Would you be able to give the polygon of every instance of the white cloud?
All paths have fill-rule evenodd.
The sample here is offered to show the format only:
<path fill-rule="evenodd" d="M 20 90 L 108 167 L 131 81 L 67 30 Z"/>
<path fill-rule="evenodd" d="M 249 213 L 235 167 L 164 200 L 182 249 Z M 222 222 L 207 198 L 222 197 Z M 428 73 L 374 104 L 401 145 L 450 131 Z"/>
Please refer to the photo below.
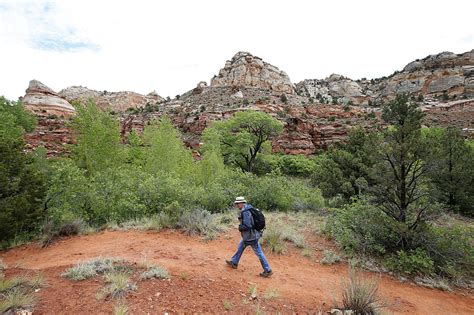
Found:
<path fill-rule="evenodd" d="M 180 94 L 194 87 L 201 80 L 209 81 L 238 50 L 249 51 L 285 71 L 295 83 L 306 78 L 322 78 L 336 72 L 353 78 L 384 76 L 401 69 L 410 61 L 443 51 L 464 52 L 474 48 L 472 16 L 474 6 L 470 0 L 434 1 L 305 1 L 301 0 L 287 1 L 244 0 L 238 1 L 189 0 L 159 1 L 91 1 L 87 0 L 41 1 L 0 1 L 0 68 L 3 74 L 0 78 L 0 93 L 11 99 L 23 95 L 29 80 L 35 78 L 57 91 L 71 85 L 83 85 L 93 89 L 114 91 L 131 90 L 144 94 L 154 89 L 163 96 Z"/>

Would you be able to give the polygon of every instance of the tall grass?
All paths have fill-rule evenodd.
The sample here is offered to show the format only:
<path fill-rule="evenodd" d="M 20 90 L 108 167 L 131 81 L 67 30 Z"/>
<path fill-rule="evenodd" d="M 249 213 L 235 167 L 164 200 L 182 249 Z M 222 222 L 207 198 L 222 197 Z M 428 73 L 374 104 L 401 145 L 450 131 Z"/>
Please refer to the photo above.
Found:
<path fill-rule="evenodd" d="M 0 302 L 0 313 L 2 314 L 10 310 L 13 311 L 22 308 L 28 308 L 33 307 L 36 302 L 36 299 L 33 294 L 25 291 L 20 288 L 16 288 L 9 291 L 3 295 L 4 297 Z"/>
<path fill-rule="evenodd" d="M 114 272 L 106 273 L 104 277 L 107 284 L 109 285 L 100 291 L 98 297 L 104 297 L 121 298 L 125 296 L 128 291 L 133 291 L 137 289 L 135 285 L 130 282 L 130 277 L 129 273 L 122 271 L 118 272 Z"/>
<path fill-rule="evenodd" d="M 372 278 L 367 279 L 362 276 L 361 273 L 354 268 L 350 268 L 349 273 L 349 278 L 342 281 L 342 304 L 344 310 L 352 310 L 354 314 L 369 314 L 367 315 L 377 314 L 377 310 L 383 307 L 378 295 L 378 287 L 379 283 L 378 279 Z"/>

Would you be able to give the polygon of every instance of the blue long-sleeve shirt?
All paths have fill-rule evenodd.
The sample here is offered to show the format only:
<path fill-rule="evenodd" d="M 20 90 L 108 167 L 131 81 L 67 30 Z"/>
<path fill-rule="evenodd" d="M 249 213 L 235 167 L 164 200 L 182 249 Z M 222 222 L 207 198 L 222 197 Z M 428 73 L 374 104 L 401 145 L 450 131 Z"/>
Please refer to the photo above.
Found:
<path fill-rule="evenodd" d="M 254 224 L 253 217 L 249 209 L 253 207 L 249 204 L 246 204 L 239 214 L 238 220 L 240 221 L 239 230 L 242 236 L 242 240 L 247 244 L 255 243 L 261 237 L 261 233 L 253 228 Z"/>

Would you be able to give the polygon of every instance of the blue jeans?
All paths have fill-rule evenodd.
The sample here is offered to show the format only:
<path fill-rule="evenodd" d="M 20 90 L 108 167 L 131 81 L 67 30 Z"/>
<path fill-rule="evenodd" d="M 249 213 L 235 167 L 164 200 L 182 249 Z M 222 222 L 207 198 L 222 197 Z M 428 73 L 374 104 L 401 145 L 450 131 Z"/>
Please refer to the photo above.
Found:
<path fill-rule="evenodd" d="M 264 271 L 268 272 L 272 270 L 271 269 L 267 260 L 258 241 L 253 242 L 255 243 L 249 244 L 245 244 L 243 240 L 241 240 L 238 246 L 237 252 L 234 255 L 231 259 L 232 262 L 236 265 L 238 265 L 240 258 L 244 251 L 247 246 L 251 246 L 254 252 L 257 256 L 259 259 Z"/>

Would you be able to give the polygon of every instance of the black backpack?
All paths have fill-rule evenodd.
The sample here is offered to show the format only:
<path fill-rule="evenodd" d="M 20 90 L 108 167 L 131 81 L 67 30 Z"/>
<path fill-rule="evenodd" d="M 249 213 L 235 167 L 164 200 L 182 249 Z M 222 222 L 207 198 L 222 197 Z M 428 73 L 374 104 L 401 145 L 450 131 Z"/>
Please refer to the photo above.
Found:
<path fill-rule="evenodd" d="M 258 209 L 251 207 L 253 208 L 247 209 L 251 212 L 253 219 L 254 223 L 253 228 L 254 229 L 261 232 L 262 231 L 265 229 L 265 218 L 262 212 Z"/>

